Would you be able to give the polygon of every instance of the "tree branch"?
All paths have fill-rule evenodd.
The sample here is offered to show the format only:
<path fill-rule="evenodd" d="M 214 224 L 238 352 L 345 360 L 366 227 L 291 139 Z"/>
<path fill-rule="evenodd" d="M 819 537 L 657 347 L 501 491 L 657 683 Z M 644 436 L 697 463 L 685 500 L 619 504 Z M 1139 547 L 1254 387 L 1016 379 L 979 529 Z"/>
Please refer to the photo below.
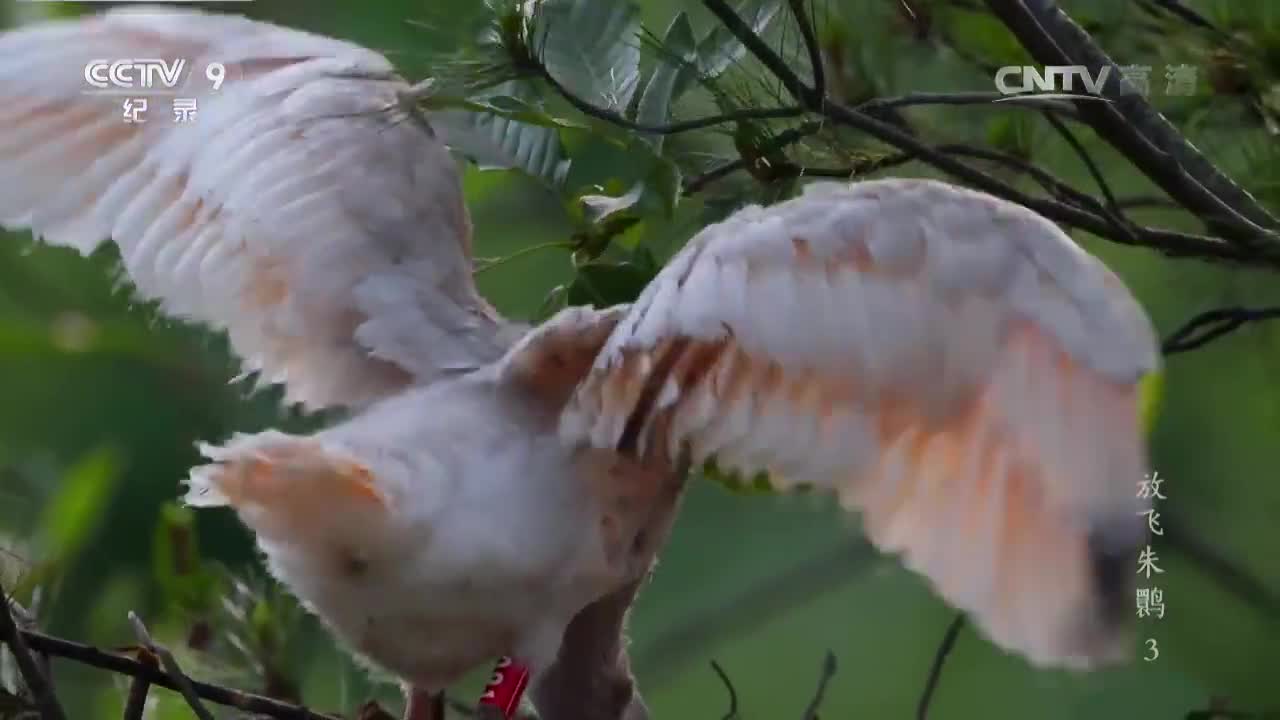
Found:
<path fill-rule="evenodd" d="M 728 696 L 729 707 L 720 720 L 736 720 L 738 717 L 738 712 L 739 702 L 736 689 L 727 674 L 715 659 L 710 661 L 710 665 L 721 681 L 725 688 Z"/>
<path fill-rule="evenodd" d="M 1163 12 L 1175 17 L 1195 27 L 1206 30 L 1214 34 L 1219 40 L 1231 40 L 1230 35 L 1214 24 L 1207 18 L 1179 0 L 1140 0 L 1140 4 L 1150 12 Z"/>
<path fill-rule="evenodd" d="M 802 716 L 802 720 L 818 720 L 818 711 L 824 701 L 827 690 L 838 669 L 836 657 L 829 649 L 825 654 L 818 684 L 813 695 Z"/>
<path fill-rule="evenodd" d="M 213 720 L 212 714 L 204 707 L 190 680 L 185 674 L 171 652 L 154 642 L 148 629 L 137 614 L 130 610 L 128 617 L 142 648 L 148 653 L 156 657 L 161 665 L 172 679 L 191 710 L 199 720 Z"/>
<path fill-rule="evenodd" d="M 49 680 L 32 654 L 10 610 L 10 602 L 6 591 L 0 586 L 0 643 L 7 645 L 15 661 L 24 682 L 34 697 L 35 703 L 45 720 L 65 720 L 66 716 L 57 700 Z"/>
<path fill-rule="evenodd" d="M 97 648 L 32 631 L 21 631 L 20 634 L 30 648 L 50 656 L 72 660 L 79 663 L 129 677 L 146 679 L 150 684 L 178 692 L 182 689 L 175 680 L 157 667 L 120 654 L 103 651 Z M 204 683 L 192 680 L 191 685 L 196 695 L 206 701 L 278 720 L 341 720 L 334 716 L 313 712 L 303 707 L 240 691 L 232 688 Z"/>
<path fill-rule="evenodd" d="M 1165 355 L 1169 355 L 1194 350 L 1247 324 L 1266 321 L 1280 318 L 1280 307 L 1247 308 L 1239 307 L 1230 307 L 1206 311 L 1192 318 L 1177 330 L 1170 334 L 1162 343 L 1162 350 Z"/>
<path fill-rule="evenodd" d="M 916 720 L 927 720 L 929 710 L 946 661 L 954 647 L 959 635 L 966 622 L 964 613 L 958 613 L 949 625 L 935 654 L 926 682 L 917 706 Z"/>
<path fill-rule="evenodd" d="M 825 71 L 823 57 L 814 26 L 806 11 L 806 0 L 788 0 L 790 8 L 801 33 L 808 54 L 815 93 L 821 97 L 825 97 L 826 91 Z"/>
<path fill-rule="evenodd" d="M 874 110 L 925 105 L 940 105 L 963 106 L 972 105 L 989 106 L 999 109 L 1010 107 L 1026 108 L 1046 112 L 1050 112 L 1076 119 L 1078 114 L 1074 106 L 1066 101 L 1030 96 L 1024 97 L 984 91 L 970 91 L 968 92 L 914 92 L 898 96 L 869 99 L 853 107 L 855 111 L 866 112 Z"/>
<path fill-rule="evenodd" d="M 1236 247 L 1215 239 L 1163 230 L 1141 229 L 1131 234 L 1120 231 L 1105 217 L 1094 212 L 1053 200 L 1032 197 L 929 146 L 908 133 L 831 99 L 819 97 L 799 79 L 783 59 L 732 10 L 724 0 L 702 0 L 704 4 L 761 63 L 778 77 L 780 83 L 808 110 L 855 129 L 912 154 L 936 168 L 981 190 L 1025 206 L 1052 220 L 1125 244 L 1140 244 L 1158 248 L 1171 255 L 1193 255 L 1210 258 L 1231 259 L 1280 267 L 1280 242 L 1260 248 L 1253 245 Z M 1088 106 L 1102 103 L 1083 103 Z"/>
<path fill-rule="evenodd" d="M 1003 22 L 1039 63 L 1054 65 L 1084 65 L 1096 72 L 1105 67 L 1110 70 L 1101 95 L 1111 102 L 1078 102 L 1079 116 L 1144 174 L 1213 229 L 1231 241 L 1250 247 L 1280 245 L 1280 238 L 1275 231 L 1280 223 L 1251 196 L 1208 161 L 1179 131 L 1138 94 L 1123 91 L 1122 70 L 1099 48 L 1090 36 L 1051 0 L 984 0 L 991 11 Z"/>

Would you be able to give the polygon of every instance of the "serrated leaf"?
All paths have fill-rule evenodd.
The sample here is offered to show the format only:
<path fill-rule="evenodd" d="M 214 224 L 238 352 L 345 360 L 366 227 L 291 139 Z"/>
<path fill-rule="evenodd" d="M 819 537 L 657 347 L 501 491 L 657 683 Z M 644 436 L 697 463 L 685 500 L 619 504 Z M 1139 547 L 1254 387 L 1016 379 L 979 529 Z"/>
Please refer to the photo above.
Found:
<path fill-rule="evenodd" d="M 624 113 L 639 83 L 640 48 L 637 35 L 640 29 L 639 10 L 633 3 L 625 0 L 547 0 L 539 7 L 532 46 L 552 78 L 572 94 L 591 103 Z"/>
<path fill-rule="evenodd" d="M 490 112 L 475 112 L 467 110 L 447 110 L 432 114 L 430 122 L 450 148 L 466 157 L 482 170 L 499 169 L 517 169 L 557 190 L 562 186 L 570 166 L 561 142 L 560 128 L 540 125 L 514 119 Z M 499 87 L 495 95 L 473 100 L 478 103 L 488 103 L 495 98 L 506 97 L 497 108 L 513 109 L 515 101 L 528 105 L 516 95 L 521 89 L 514 82 Z"/>
<path fill-rule="evenodd" d="M 696 62 L 697 56 L 692 27 L 686 14 L 682 12 L 676 16 L 668 27 L 662 41 L 662 46 L 665 56 L 661 58 L 650 76 L 640 100 L 637 112 L 637 121 L 647 125 L 658 125 L 666 122 L 670 112 L 670 107 L 676 98 L 676 88 L 682 75 L 691 75 L 696 70 L 690 65 Z M 645 135 L 645 139 L 654 147 L 655 152 L 660 152 L 664 135 Z"/>

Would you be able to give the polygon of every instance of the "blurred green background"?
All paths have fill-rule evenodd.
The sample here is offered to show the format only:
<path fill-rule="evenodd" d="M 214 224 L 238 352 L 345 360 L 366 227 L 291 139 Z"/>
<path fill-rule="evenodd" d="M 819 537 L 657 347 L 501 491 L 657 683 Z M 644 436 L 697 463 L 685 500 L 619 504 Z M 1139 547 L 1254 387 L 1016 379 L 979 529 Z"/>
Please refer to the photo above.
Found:
<path fill-rule="evenodd" d="M 0 578 L 27 604 L 37 600 L 43 628 L 60 635 L 108 646 L 133 642 L 125 613 L 137 609 L 200 678 L 301 697 L 316 709 L 349 712 L 370 696 L 396 708 L 396 687 L 359 670 L 260 576 L 249 537 L 225 511 L 201 512 L 190 536 L 187 517 L 167 507 L 196 456 L 194 442 L 272 426 L 307 429 L 322 421 L 280 410 L 276 391 L 252 393 L 246 383 L 228 384 L 236 371 L 221 338 L 165 320 L 129 295 L 109 248 L 85 262 L 69 251 L 37 248 L 22 234 L 0 244 Z M 1280 476 L 1280 340 L 1273 329 L 1258 325 L 1170 361 L 1152 451 L 1169 499 L 1160 504 L 1167 535 L 1155 538 L 1167 614 L 1140 622 L 1140 635 L 1158 640 L 1159 659 L 1090 675 L 1035 671 L 965 629 L 948 664 L 933 707 L 933 718 L 1178 718 L 1220 696 L 1237 709 L 1280 709 Z M 696 481 L 669 547 L 631 620 L 632 650 L 642 688 L 656 718 L 720 718 L 728 697 L 708 662 L 717 659 L 735 684 L 743 718 L 798 718 L 812 696 L 827 649 L 839 659 L 822 718 L 912 718 L 933 653 L 952 614 L 918 578 L 860 542 L 856 520 L 843 517 L 825 499 L 739 495 Z M 1193 3 L 1258 49 L 1239 66 L 1224 65 L 1196 35 L 1146 26 L 1137 4 L 1121 0 L 1062 2 L 1096 32 L 1119 62 L 1154 65 L 1152 98 L 1209 156 L 1280 212 L 1280 148 L 1274 113 L 1280 106 L 1280 13 L 1274 0 Z M 965 50 L 995 58 L 1017 58 L 1016 43 L 992 21 L 936 3 L 915 3 L 937 13 L 923 40 L 902 19 L 898 0 L 819 0 L 819 21 L 843 48 L 838 75 L 847 97 L 933 90 L 990 90 L 990 78 L 965 63 Z M 483 6 L 476 0 L 259 0 L 222 8 L 352 40 L 386 52 L 413 79 L 476 31 Z M 1275 274 L 1173 259 L 1076 234 L 1077 239 L 1122 274 L 1165 334 L 1198 311 L 1221 305 L 1258 305 L 1280 301 Z M 536 244 L 566 240 L 574 228 L 557 194 L 520 173 L 464 169 L 479 257 L 500 257 Z M 906 113 L 926 137 L 961 137 L 1024 153 L 1092 193 L 1091 177 L 1070 149 L 1036 117 L 1000 109 L 930 108 Z M 553 249 L 522 255 L 479 275 L 482 290 L 506 313 L 530 318 L 552 289 L 573 277 L 568 252 Z M 58 687 L 76 719 L 119 718 L 124 685 L 104 673 L 60 662 Z M 707 204 L 692 198 L 669 221 L 649 223 L 641 239 L 665 257 L 722 205 L 763 196 L 743 177 Z M 1082 130 L 1118 195 L 1152 195 L 1150 187 Z M 711 22 L 695 1 L 645 0 L 643 21 L 660 36 L 675 12 L 686 9 L 700 29 Z M 1165 63 L 1190 63 L 1202 71 L 1195 97 L 1162 95 Z M 669 152 L 687 163 L 730 153 L 722 136 L 672 140 Z M 611 159 L 585 146 L 573 156 L 578 183 L 606 182 Z M 51 12 L 50 6 L 0 2 L 0 16 L 7 25 Z M 221 564 L 246 584 L 211 606 L 207 600 Z M 1175 213 L 1135 209 L 1135 217 L 1196 229 Z M 203 560 L 198 573 L 175 573 L 175 555 L 193 558 L 196 537 Z M 1250 79 L 1252 93 L 1242 94 L 1220 77 L 1224 67 Z M 183 705 L 165 696 L 154 717 L 187 718 Z M 456 692 L 469 700 L 479 686 L 475 680 Z"/>

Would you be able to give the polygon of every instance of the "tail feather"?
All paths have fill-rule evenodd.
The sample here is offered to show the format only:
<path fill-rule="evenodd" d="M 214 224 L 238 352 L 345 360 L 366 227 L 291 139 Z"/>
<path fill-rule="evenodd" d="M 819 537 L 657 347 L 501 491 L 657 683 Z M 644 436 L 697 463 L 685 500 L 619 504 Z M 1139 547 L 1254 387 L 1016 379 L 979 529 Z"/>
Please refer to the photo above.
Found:
<path fill-rule="evenodd" d="M 315 438 L 296 436 L 274 431 L 251 435 L 238 434 L 223 446 L 204 444 L 199 445 L 202 454 L 213 462 L 192 469 L 184 502 L 199 507 L 232 506 L 254 531 L 269 538 L 290 539 L 301 533 L 323 532 L 339 521 L 348 524 L 364 513 L 382 513 L 389 505 L 389 499 L 369 467 L 346 453 Z"/>

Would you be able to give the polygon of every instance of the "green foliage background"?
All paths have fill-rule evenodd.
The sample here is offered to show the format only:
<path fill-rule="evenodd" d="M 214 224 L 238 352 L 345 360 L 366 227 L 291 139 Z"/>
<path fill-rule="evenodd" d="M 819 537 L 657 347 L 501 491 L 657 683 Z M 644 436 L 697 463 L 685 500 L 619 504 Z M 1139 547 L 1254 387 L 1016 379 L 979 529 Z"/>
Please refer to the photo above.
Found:
<path fill-rule="evenodd" d="M 51 632 L 108 646 L 132 643 L 125 612 L 134 608 L 176 647 L 192 675 L 287 693 L 296 690 L 315 708 L 348 712 L 373 694 L 395 704 L 396 688 L 355 668 L 314 625 L 259 576 L 248 535 L 223 511 L 187 515 L 168 506 L 186 469 L 197 461 L 194 442 L 272 426 L 313 427 L 319 422 L 278 409 L 278 394 L 226 383 L 236 372 L 221 338 L 164 320 L 122 288 L 111 249 L 83 262 L 70 251 L 33 248 L 27 235 L 0 242 L 0 530 L 3 582 L 29 603 L 38 592 L 43 626 Z M 1220 695 L 1242 709 L 1279 708 L 1280 482 L 1280 354 L 1275 331 L 1258 326 L 1168 362 L 1162 413 L 1153 433 L 1154 464 L 1164 479 L 1166 536 L 1154 538 L 1168 611 L 1163 620 L 1142 620 L 1141 635 L 1159 640 L 1159 659 L 1089 676 L 1034 671 L 966 629 L 949 663 L 932 712 L 934 718 L 1176 718 Z M 840 660 L 822 717 L 911 718 L 933 653 L 951 613 L 918 578 L 860 543 L 856 524 L 822 499 L 733 494 L 708 482 L 697 482 L 652 585 L 644 592 L 632 622 L 633 654 L 645 695 L 657 719 L 720 717 L 728 699 L 707 661 L 717 658 L 738 688 L 744 718 L 801 717 L 829 648 Z M 1223 64 L 1182 27 L 1145 28 L 1133 2 L 1078 0 L 1062 4 L 1095 31 L 1119 62 L 1153 64 L 1153 101 L 1234 177 L 1280 212 L 1280 149 L 1274 121 L 1280 106 L 1280 6 L 1271 0 L 1192 3 L 1257 48 L 1236 71 L 1255 85 L 1262 106 L 1223 92 Z M 990 90 L 990 81 L 944 44 L 914 40 L 892 0 L 819 0 L 818 21 L 844 54 L 837 76 L 849 100 L 914 91 Z M 261 0 L 224 7 L 385 50 L 409 77 L 418 78 L 478 30 L 484 7 L 474 0 Z M 1225 304 L 1261 304 L 1280 300 L 1273 273 L 1175 260 L 1077 234 L 1077 239 L 1119 271 L 1166 333 L 1195 312 Z M 543 243 L 564 244 L 580 226 L 554 189 L 521 173 L 465 168 L 479 256 L 500 257 Z M 960 137 L 1025 154 L 1081 188 L 1094 189 L 1077 156 L 1034 115 L 992 109 L 926 108 L 906 112 L 928 137 Z M 510 258 L 479 275 L 482 290 L 506 313 L 535 317 L 550 292 L 576 277 L 568 250 L 554 247 Z M 759 186 L 744 174 L 704 199 L 684 200 L 670 218 L 654 212 L 624 237 L 664 258 L 703 223 L 735 204 L 772 199 L 787 189 Z M 570 187 L 598 184 L 611 196 L 630 188 L 639 154 L 566 133 Z M 916 3 L 936 10 L 933 33 L 1000 64 L 1024 57 L 1000 25 L 940 3 Z M 60 663 L 57 683 L 75 718 L 119 718 L 123 686 L 101 673 Z M 696 2 L 645 0 L 640 17 L 660 37 L 680 9 L 700 35 L 712 22 Z M 1151 194 L 1151 188 L 1091 136 L 1081 132 L 1119 195 Z M 667 139 L 661 152 L 685 162 L 707 154 L 732 158 L 733 145 L 719 134 Z M 1262 585 L 1241 590 L 1180 550 L 1190 540 L 1207 545 Z M 1199 92 L 1189 99 L 1161 95 L 1164 63 L 1187 63 L 1202 69 Z M 214 630 L 210 653 L 184 648 L 193 626 Z M 0 3 L 7 23 L 51 7 Z M 156 718 L 188 717 L 181 703 L 165 698 Z M 1134 215 L 1193 228 L 1173 213 L 1145 210 Z M 695 117 L 709 104 L 696 98 L 680 106 L 678 117 Z M 794 51 L 799 41 L 793 29 L 773 38 Z M 248 582 L 229 587 L 219 566 Z M 642 84 L 656 63 L 643 54 Z"/>

